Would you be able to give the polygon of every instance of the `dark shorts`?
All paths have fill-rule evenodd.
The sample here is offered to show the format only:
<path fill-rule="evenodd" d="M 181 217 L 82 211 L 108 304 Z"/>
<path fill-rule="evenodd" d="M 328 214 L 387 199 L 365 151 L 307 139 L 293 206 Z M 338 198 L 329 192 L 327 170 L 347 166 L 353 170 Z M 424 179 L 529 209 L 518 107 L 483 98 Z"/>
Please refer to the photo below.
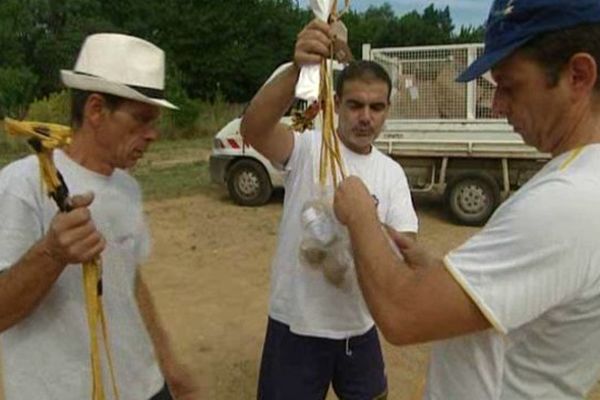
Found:
<path fill-rule="evenodd" d="M 148 400 L 173 400 L 173 399 L 166 384 L 165 384 L 163 388 L 155 395 L 150 399 Z"/>
<path fill-rule="evenodd" d="M 260 371 L 258 390 L 258 400 L 320 400 L 325 399 L 330 384 L 340 400 L 366 400 L 385 399 L 387 391 L 387 380 L 385 375 L 383 358 L 376 328 L 374 327 L 365 334 L 347 339 L 337 340 L 297 335 L 291 332 L 289 326 L 269 318 Z"/>

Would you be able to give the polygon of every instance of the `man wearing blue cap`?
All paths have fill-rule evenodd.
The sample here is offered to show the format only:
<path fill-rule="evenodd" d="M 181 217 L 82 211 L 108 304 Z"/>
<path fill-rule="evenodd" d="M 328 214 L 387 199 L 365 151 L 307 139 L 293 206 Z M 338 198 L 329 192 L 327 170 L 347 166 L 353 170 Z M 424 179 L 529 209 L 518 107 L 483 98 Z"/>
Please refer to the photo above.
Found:
<path fill-rule="evenodd" d="M 499 208 L 482 231 L 440 260 L 401 234 L 390 233 L 405 258 L 396 257 L 383 232 L 367 189 L 358 178 L 350 177 L 336 191 L 335 212 L 340 221 L 348 226 L 352 240 L 360 286 L 375 321 L 389 341 L 397 345 L 444 339 L 433 346 L 424 399 L 583 399 L 600 375 L 600 209 L 600 112 L 600 0 L 498 0 L 493 4 L 487 24 L 484 54 L 457 79 L 467 82 L 490 70 L 497 84 L 493 110 L 508 121 L 527 143 L 554 157 L 544 168 Z"/>

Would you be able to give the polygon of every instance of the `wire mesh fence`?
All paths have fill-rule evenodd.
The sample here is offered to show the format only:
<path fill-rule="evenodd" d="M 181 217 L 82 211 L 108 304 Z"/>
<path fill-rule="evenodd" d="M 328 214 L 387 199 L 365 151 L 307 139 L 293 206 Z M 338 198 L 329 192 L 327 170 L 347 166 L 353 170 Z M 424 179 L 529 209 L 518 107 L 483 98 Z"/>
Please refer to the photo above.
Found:
<path fill-rule="evenodd" d="M 476 119 L 493 119 L 491 109 L 494 86 L 493 82 L 489 76 L 482 77 L 469 84 L 459 83 L 454 80 L 483 49 L 482 45 L 472 44 L 468 45 L 432 46 L 405 48 L 370 49 L 370 58 L 384 67 L 392 78 L 392 88 L 390 119 L 430 119 L 453 120 Z"/>

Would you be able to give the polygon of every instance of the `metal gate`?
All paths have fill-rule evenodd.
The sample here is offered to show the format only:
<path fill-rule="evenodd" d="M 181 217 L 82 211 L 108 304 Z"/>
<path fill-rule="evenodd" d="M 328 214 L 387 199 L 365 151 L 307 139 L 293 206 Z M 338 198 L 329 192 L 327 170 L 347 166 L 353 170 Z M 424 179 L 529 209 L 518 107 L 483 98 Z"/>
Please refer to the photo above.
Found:
<path fill-rule="evenodd" d="M 455 78 L 483 51 L 483 44 L 450 45 L 384 48 L 372 49 L 367 43 L 363 48 L 363 59 L 370 59 L 382 65 L 390 75 L 392 82 L 391 108 L 389 118 L 407 120 L 458 120 L 493 119 L 491 108 L 495 85 L 489 74 L 467 84 L 455 82 Z"/>

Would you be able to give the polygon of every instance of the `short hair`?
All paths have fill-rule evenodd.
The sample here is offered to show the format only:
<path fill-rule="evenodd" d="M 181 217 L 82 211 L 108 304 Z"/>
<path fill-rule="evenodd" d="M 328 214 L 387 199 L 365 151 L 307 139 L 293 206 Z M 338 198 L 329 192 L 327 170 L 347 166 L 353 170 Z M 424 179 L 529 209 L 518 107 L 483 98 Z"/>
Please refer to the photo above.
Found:
<path fill-rule="evenodd" d="M 344 68 L 338 76 L 335 83 L 335 89 L 336 93 L 340 98 L 343 94 L 344 85 L 347 81 L 362 80 L 375 80 L 383 82 L 387 85 L 388 91 L 387 100 L 390 101 L 392 87 L 392 83 L 389 75 L 381 65 L 373 61 L 367 60 L 357 60 L 352 62 Z"/>
<path fill-rule="evenodd" d="M 90 95 L 97 93 L 103 97 L 109 110 L 114 111 L 126 100 L 124 98 L 109 94 L 75 89 L 71 89 L 71 126 L 74 128 L 78 128 L 82 126 L 83 122 L 83 117 L 85 105 Z"/>
<path fill-rule="evenodd" d="M 572 56 L 578 53 L 588 53 L 595 59 L 598 67 L 600 67 L 600 23 L 578 25 L 574 27 L 541 34 L 520 48 L 518 52 L 530 58 L 536 62 L 546 71 L 548 82 L 551 86 L 557 86 L 561 73 Z M 600 92 L 600 79 L 598 79 L 594 88 L 595 92 Z"/>

